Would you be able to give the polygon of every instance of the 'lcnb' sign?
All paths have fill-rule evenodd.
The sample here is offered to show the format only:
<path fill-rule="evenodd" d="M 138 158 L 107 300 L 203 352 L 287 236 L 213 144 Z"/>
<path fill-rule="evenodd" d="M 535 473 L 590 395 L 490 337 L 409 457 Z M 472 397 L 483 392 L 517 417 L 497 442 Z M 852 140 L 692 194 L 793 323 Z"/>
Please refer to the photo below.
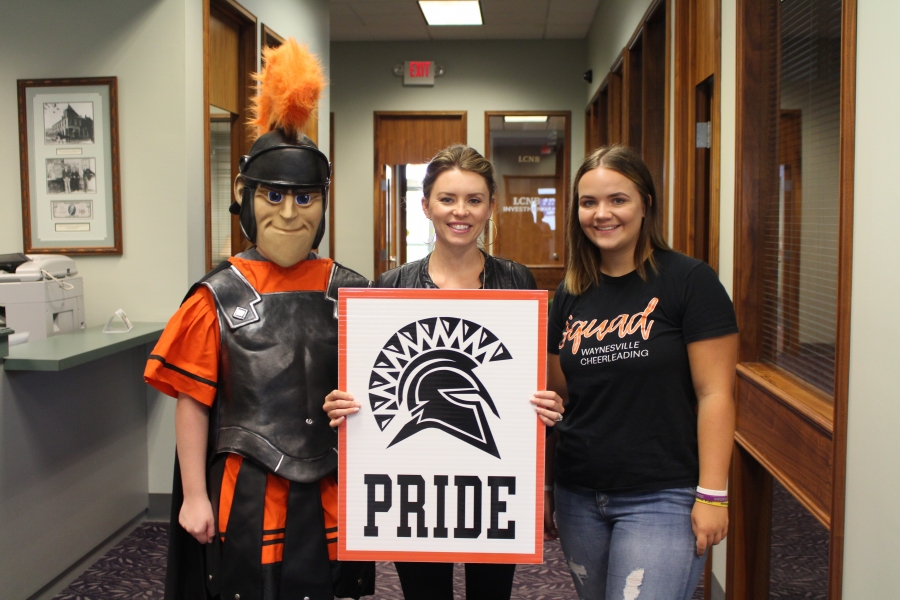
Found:
<path fill-rule="evenodd" d="M 404 64 L 404 85 L 421 86 L 434 86 L 435 64 L 431 61 L 406 61 Z"/>
<path fill-rule="evenodd" d="M 545 388 L 546 292 L 494 290 L 341 290 L 339 295 L 340 385 L 363 405 L 339 430 L 339 558 L 347 560 L 379 560 L 532 563 L 542 562 L 543 464 L 544 430 L 528 401 L 535 390 Z"/>

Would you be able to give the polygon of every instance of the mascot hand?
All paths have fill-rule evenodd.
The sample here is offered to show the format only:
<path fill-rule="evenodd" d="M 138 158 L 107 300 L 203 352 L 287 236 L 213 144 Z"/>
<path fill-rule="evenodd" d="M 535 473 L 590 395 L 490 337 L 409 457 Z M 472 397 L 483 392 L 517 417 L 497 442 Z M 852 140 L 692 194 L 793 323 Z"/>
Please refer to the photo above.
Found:
<path fill-rule="evenodd" d="M 179 516 L 179 524 L 199 542 L 202 544 L 210 543 L 213 539 L 215 531 L 212 508 L 209 499 L 205 496 L 199 496 L 195 498 L 185 498 Z"/>

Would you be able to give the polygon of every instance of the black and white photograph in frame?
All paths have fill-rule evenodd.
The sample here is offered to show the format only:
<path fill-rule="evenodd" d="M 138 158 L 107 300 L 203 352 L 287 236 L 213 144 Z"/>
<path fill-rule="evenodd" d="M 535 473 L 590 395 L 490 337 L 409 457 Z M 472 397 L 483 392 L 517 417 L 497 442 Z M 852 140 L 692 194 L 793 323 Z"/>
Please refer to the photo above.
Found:
<path fill-rule="evenodd" d="M 50 102 L 43 105 L 44 139 L 44 144 L 94 144 L 94 111 L 92 102 L 70 102 L 66 103 Z"/>
<path fill-rule="evenodd" d="M 97 77 L 66 79 L 23 79 L 17 81 L 24 251 L 28 253 L 93 254 L 122 254 L 122 236 L 118 141 L 117 77 Z"/>
<path fill-rule="evenodd" d="M 96 177 L 96 160 L 92 158 L 54 158 L 46 160 L 47 194 L 96 193 L 97 184 Z"/>

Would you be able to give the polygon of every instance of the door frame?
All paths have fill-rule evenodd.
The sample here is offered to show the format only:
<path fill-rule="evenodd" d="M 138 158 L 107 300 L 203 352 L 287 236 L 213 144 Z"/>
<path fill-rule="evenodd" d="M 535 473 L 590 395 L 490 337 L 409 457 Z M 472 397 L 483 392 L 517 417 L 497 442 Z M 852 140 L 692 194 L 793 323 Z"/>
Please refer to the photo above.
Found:
<path fill-rule="evenodd" d="M 562 231 L 565 232 L 571 188 L 571 150 L 572 146 L 571 131 L 572 111 L 564 110 L 494 110 L 484 112 L 484 134 L 485 138 L 484 157 L 491 161 L 490 124 L 490 118 L 497 116 L 534 116 L 563 117 L 565 121 L 565 130 L 566 142 L 564 148 L 562 174 L 563 193 L 559 207 L 561 218 L 558 222 L 562 227 Z M 562 266 L 545 265 L 528 265 L 537 283 L 538 289 L 547 289 L 552 297 L 563 275 L 567 261 L 568 245 L 563 238 Z"/>
<path fill-rule="evenodd" d="M 253 14 L 234 0 L 203 0 L 203 91 L 204 133 L 204 182 L 205 258 L 206 270 L 212 270 L 212 231 L 211 146 L 209 108 L 210 92 L 210 13 L 213 8 L 233 21 L 239 27 L 238 72 L 239 91 L 238 96 L 239 108 L 238 119 L 243 123 L 248 123 L 250 116 L 251 96 L 256 87 L 251 74 L 257 70 L 257 56 L 259 51 L 257 39 L 257 19 Z M 252 129 L 249 124 L 243 128 L 244 135 L 239 135 L 240 128 L 233 127 L 231 144 L 232 162 L 232 180 L 236 172 L 238 159 L 249 151 Z M 237 217 L 232 215 L 232 250 L 236 249 L 236 241 L 241 240 L 241 231 Z"/>
<path fill-rule="evenodd" d="M 467 144 L 467 111 L 374 111 L 373 143 L 374 149 L 373 180 L 373 215 L 374 219 L 373 254 L 374 278 L 378 277 L 381 273 L 387 270 L 381 257 L 387 243 L 384 225 L 386 217 L 381 188 L 382 170 L 382 160 L 379 141 L 383 135 L 381 132 L 383 120 L 406 117 L 413 118 L 456 118 L 460 119 L 461 138 L 450 143 L 456 143 Z M 421 162 L 428 162 L 432 156 L 424 157 Z M 436 152 L 447 145 L 445 144 L 440 148 L 436 148 Z"/>

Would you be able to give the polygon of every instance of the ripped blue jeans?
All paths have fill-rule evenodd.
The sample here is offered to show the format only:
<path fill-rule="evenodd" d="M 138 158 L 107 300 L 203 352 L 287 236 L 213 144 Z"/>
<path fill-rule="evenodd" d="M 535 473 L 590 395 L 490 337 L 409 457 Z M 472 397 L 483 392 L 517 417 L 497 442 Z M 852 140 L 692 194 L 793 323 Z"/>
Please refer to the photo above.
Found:
<path fill-rule="evenodd" d="M 585 600 L 689 600 L 702 574 L 706 556 L 696 556 L 696 539 L 692 531 L 691 516 L 695 495 L 695 488 L 679 488 L 639 494 L 608 494 L 573 490 L 557 484 L 555 488 L 555 515 L 562 547 L 579 597 Z"/>

